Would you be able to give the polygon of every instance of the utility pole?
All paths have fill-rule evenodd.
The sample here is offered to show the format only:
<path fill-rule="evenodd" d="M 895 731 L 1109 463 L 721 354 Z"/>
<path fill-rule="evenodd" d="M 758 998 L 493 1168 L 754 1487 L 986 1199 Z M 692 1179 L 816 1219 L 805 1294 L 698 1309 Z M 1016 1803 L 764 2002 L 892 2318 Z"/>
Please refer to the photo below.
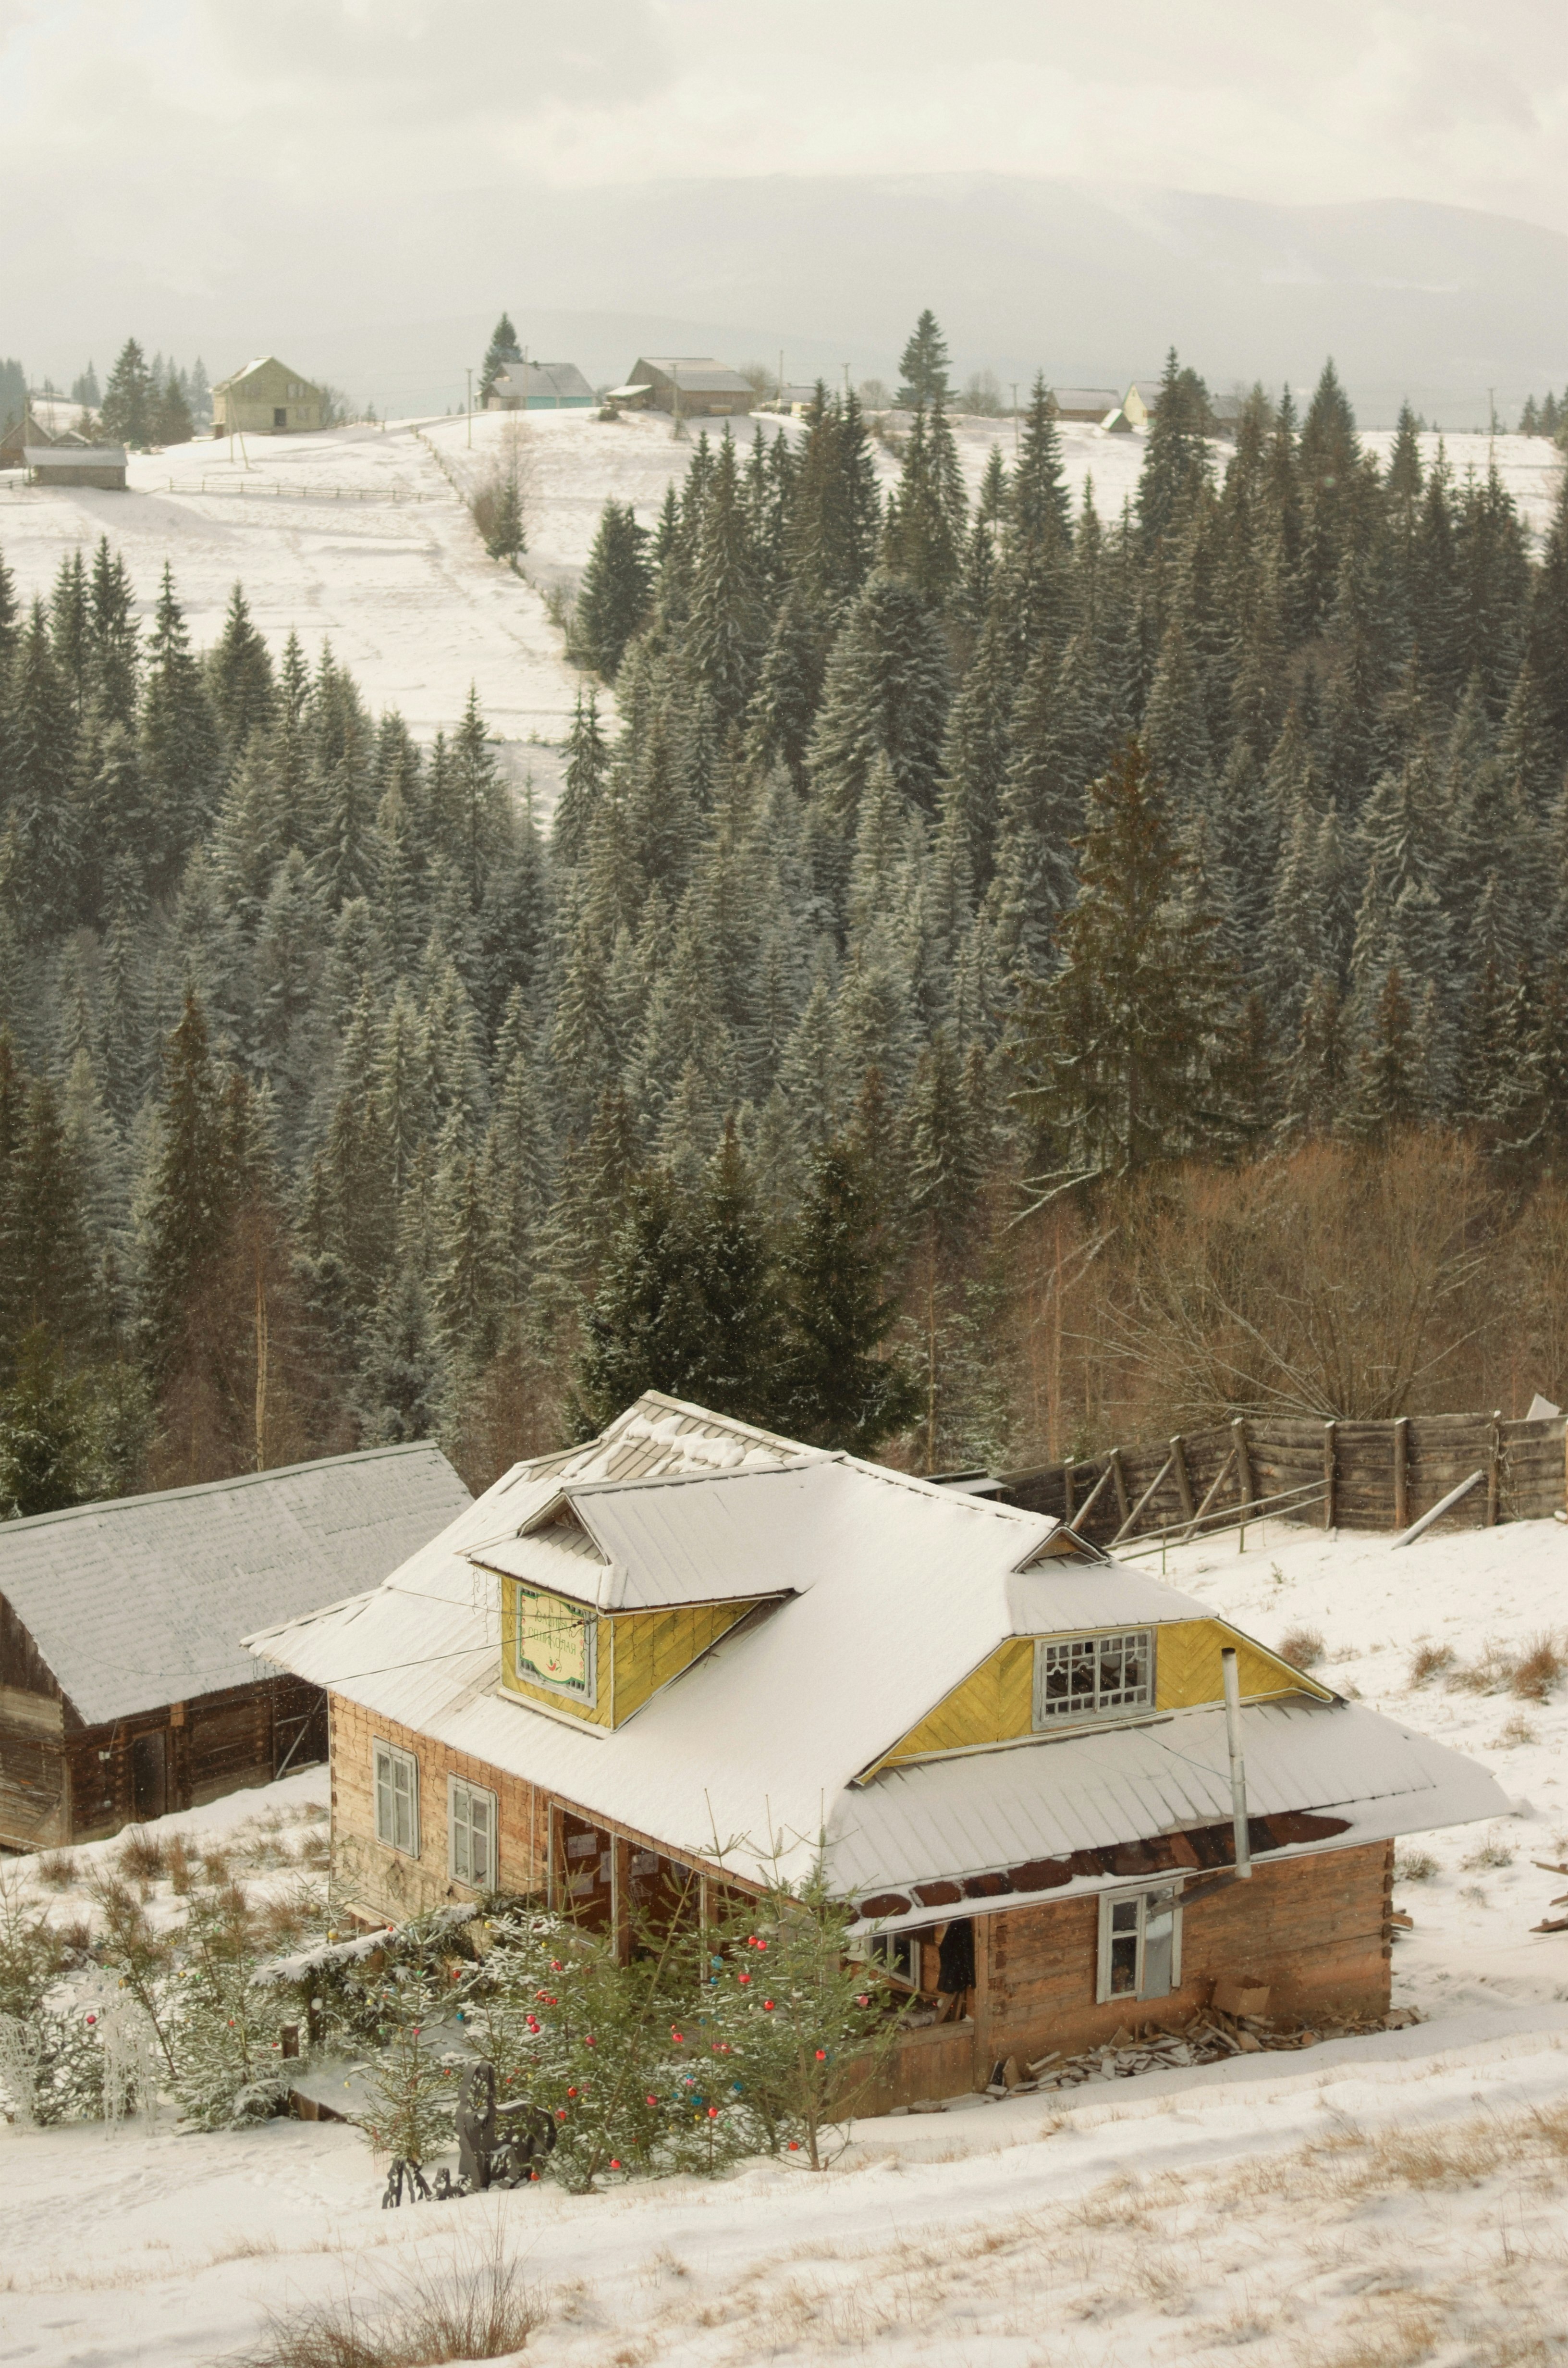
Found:
<path fill-rule="evenodd" d="M 472 370 L 470 366 L 467 370 L 468 388 L 466 411 L 467 415 L 467 425 L 466 438 L 468 447 L 472 450 Z"/>

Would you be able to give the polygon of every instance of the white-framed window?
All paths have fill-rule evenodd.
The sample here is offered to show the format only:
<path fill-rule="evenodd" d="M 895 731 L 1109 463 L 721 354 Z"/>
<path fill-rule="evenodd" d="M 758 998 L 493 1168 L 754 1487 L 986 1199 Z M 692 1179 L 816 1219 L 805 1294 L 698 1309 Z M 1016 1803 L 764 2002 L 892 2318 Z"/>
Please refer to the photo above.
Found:
<path fill-rule="evenodd" d="M 482 1892 L 497 1888 L 498 1801 L 494 1793 L 449 1775 L 449 1864 L 452 1878 Z"/>
<path fill-rule="evenodd" d="M 593 1706 L 597 1705 L 597 1619 L 593 1611 L 518 1584 L 515 1593 L 515 1661 L 517 1679 L 526 1683 L 537 1683 Z"/>
<path fill-rule="evenodd" d="M 1165 1997 L 1179 1988 L 1181 1978 L 1181 1912 L 1179 1886 L 1164 1885 L 1137 1891 L 1107 1893 L 1100 1896 L 1096 1989 L 1096 2002 L 1105 2003 L 1118 1998 L 1152 1999 Z"/>
<path fill-rule="evenodd" d="M 419 1770 L 414 1754 L 377 1738 L 373 1746 L 376 1835 L 379 1841 L 417 1860 L 420 1853 L 419 1825 Z"/>
<path fill-rule="evenodd" d="M 1039 1641 L 1035 1646 L 1033 1725 L 1037 1732 L 1061 1721 L 1108 1715 L 1154 1706 L 1154 1632 L 1143 1630 Z"/>

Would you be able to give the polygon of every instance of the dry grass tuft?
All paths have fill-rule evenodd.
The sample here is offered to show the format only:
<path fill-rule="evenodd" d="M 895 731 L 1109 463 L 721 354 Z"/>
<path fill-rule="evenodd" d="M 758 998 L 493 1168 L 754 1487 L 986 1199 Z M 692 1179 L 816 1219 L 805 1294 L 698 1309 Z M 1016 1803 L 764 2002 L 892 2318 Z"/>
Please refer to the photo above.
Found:
<path fill-rule="evenodd" d="M 524 2282 L 518 2261 L 507 2256 L 500 2225 L 494 2226 L 488 2245 L 465 2262 L 460 2256 L 441 2268 L 418 2263 L 406 2270 L 394 2290 L 383 2292 L 369 2312 L 351 2294 L 270 2320 L 262 2348 L 249 2356 L 245 2368 L 438 2368 L 438 2363 L 495 2360 L 521 2351 L 546 2314 L 534 2288 Z"/>
<path fill-rule="evenodd" d="M 1514 1862 L 1515 1853 L 1512 1848 L 1489 1836 L 1461 1861 L 1464 1871 L 1477 1872 L 1510 1866 Z"/>
<path fill-rule="evenodd" d="M 145 1827 L 131 1827 L 122 1836 L 117 1854 L 119 1869 L 128 1880 L 141 1884 L 150 1884 L 164 1878 L 167 1868 L 167 1845 L 165 1839 Z"/>
<path fill-rule="evenodd" d="M 1489 1640 L 1474 1665 L 1454 1667 L 1449 1679 L 1450 1686 L 1470 1692 L 1485 1695 L 1505 1691 L 1512 1686 L 1518 1659 L 1496 1640 Z"/>
<path fill-rule="evenodd" d="M 1280 1657 L 1294 1667 L 1304 1671 L 1311 1670 L 1323 1661 L 1326 1650 L 1324 1639 L 1320 1630 L 1304 1626 L 1290 1630 L 1278 1648 Z"/>
<path fill-rule="evenodd" d="M 68 1849 L 45 1852 L 39 1857 L 36 1869 L 36 1880 L 46 1888 L 59 1892 L 65 1892 L 74 1887 L 80 1880 L 81 1867 L 75 1854 Z"/>
<path fill-rule="evenodd" d="M 1520 1699 L 1540 1703 L 1548 1701 L 1551 1690 L 1562 1677 L 1566 1666 L 1557 1641 L 1550 1633 L 1545 1633 L 1529 1641 L 1513 1669 L 1510 1680 L 1511 1690 Z"/>
<path fill-rule="evenodd" d="M 1504 1725 L 1497 1738 L 1497 1745 L 1503 1748 L 1533 1744 L 1539 1739 L 1537 1730 L 1527 1717 L 1520 1713 L 1514 1713 Z"/>
<path fill-rule="evenodd" d="M 199 1861 L 184 1834 L 175 1834 L 165 1847 L 166 1875 L 176 1896 L 187 1896 L 199 1879 Z"/>
<path fill-rule="evenodd" d="M 1412 1656 L 1409 1667 L 1409 1683 L 1413 1688 L 1422 1686 L 1435 1677 L 1445 1675 L 1453 1668 L 1456 1657 L 1453 1648 L 1446 1644 L 1425 1643 L 1418 1645 Z"/>
<path fill-rule="evenodd" d="M 1433 1879 L 1440 1871 L 1438 1861 L 1428 1852 L 1419 1850 L 1397 1851 L 1393 1869 L 1395 1882 L 1418 1883 Z"/>

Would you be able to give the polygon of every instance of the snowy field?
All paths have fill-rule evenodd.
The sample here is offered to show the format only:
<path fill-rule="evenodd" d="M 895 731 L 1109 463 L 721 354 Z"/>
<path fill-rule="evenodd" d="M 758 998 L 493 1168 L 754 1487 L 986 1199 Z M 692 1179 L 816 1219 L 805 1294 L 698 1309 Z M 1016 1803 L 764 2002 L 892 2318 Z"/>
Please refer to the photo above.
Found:
<path fill-rule="evenodd" d="M 693 446 L 661 415 L 629 414 L 611 425 L 586 412 L 529 414 L 522 424 L 529 547 L 522 579 L 486 556 L 460 497 L 494 463 L 515 421 L 500 415 L 415 421 L 273 439 L 208 440 L 131 459 L 129 493 L 34 487 L 0 478 L 0 552 L 25 599 L 49 592 L 62 557 L 106 534 L 125 555 L 143 618 L 151 616 L 165 560 L 171 563 L 197 644 L 212 642 L 235 580 L 275 651 L 294 630 L 312 657 L 324 638 L 358 681 L 373 711 L 395 706 L 423 740 L 457 720 L 472 682 L 519 791 L 531 778 L 541 813 L 553 803 L 562 739 L 582 678 L 567 662 L 545 596 L 574 589 L 606 499 L 627 502 L 652 526 L 670 484 L 683 476 Z M 1485 470 L 1491 453 L 1534 536 L 1546 528 L 1562 463 L 1545 439 L 1459 434 L 1446 442 L 1455 477 Z M 1060 430 L 1066 474 L 1076 505 L 1089 478 L 1102 516 L 1110 520 L 1134 495 L 1146 439 L 1068 424 Z M 961 419 L 955 433 L 972 492 L 994 443 L 1011 460 L 1014 422 Z M 761 417 L 736 425 L 747 449 L 756 431 L 801 438 L 800 425 Z M 884 487 L 897 479 L 898 459 L 877 445 L 875 461 Z M 1392 439 L 1382 432 L 1366 439 L 1382 459 Z M 1439 439 L 1421 439 L 1429 462 Z"/>
<path fill-rule="evenodd" d="M 244 2135 L 187 2135 L 163 2123 L 0 2133 L 0 2360 L 49 2368 L 219 2362 L 257 2344 L 268 2315 L 352 2293 L 368 2312 L 395 2308 L 412 2273 L 473 2271 L 497 2231 L 533 2289 L 540 2315 L 526 2358 L 551 2368 L 733 2368 L 743 2361 L 865 2359 L 948 2368 L 1141 2368 L 1152 2358 L 1256 2368 L 1405 2368 L 1419 2360 L 1517 2368 L 1559 2360 L 1568 2302 L 1568 1935 L 1530 1932 L 1567 1884 L 1531 1861 L 1568 1862 L 1568 1680 L 1517 1667 L 1543 1641 L 1562 1654 L 1568 1528 L 1544 1521 L 1392 1547 L 1387 1537 L 1325 1536 L 1280 1524 L 1171 1553 L 1168 1576 L 1270 1644 L 1318 1633 L 1329 1682 L 1475 1756 L 1499 1773 L 1514 1812 L 1494 1826 L 1405 1839 L 1396 1901 L 1415 1920 L 1394 1952 L 1395 2000 L 1426 2018 L 1410 2029 L 1074 2090 L 1069 2099 L 954 2100 L 947 2114 L 860 2122 L 847 2151 L 824 2178 L 757 2162 L 712 2185 L 681 2178 L 574 2199 L 554 2186 L 382 2214 L 377 2162 L 349 2126 L 276 2122 Z M 316 1771 L 163 1822 L 244 1851 L 247 1835 L 317 1835 L 325 1775 Z M 260 1890 L 290 1881 L 286 1848 L 248 1879 Z M 1411 1661 L 1423 1649 L 1438 1669 L 1413 1686 Z M 67 1893 L 53 1912 L 79 1916 L 85 1902 Z"/>

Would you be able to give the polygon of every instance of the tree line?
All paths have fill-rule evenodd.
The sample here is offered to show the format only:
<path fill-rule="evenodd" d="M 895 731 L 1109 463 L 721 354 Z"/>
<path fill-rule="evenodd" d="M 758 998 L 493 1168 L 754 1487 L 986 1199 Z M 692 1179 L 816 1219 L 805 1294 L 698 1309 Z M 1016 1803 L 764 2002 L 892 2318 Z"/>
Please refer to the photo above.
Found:
<path fill-rule="evenodd" d="M 169 575 L 145 623 L 109 548 L 67 556 L 51 598 L 23 614 L 0 576 L 0 1005 L 9 1035 L 0 1147 L 7 1303 L 0 1312 L 10 1501 L 203 1476 L 369 1440 L 439 1434 L 475 1482 L 653 1385 L 922 1468 L 1027 1460 L 1118 1420 L 1140 1352 L 1131 1327 L 1113 1387 L 1079 1342 L 1083 1277 L 1131 1276 L 1136 1245 L 1170 1239 L 1127 1196 L 1321 1172 L 1324 1156 L 1376 1174 L 1410 1129 L 1476 1145 L 1487 1190 L 1528 1195 L 1553 1175 L 1568 1119 L 1568 1000 L 1559 951 L 1568 848 L 1568 507 L 1535 552 L 1502 482 L 1426 463 L 1408 413 L 1383 469 L 1365 450 L 1331 365 L 1303 418 L 1256 391 L 1221 471 L 1201 381 L 1170 358 L 1134 503 L 1111 520 L 1068 495 L 1049 389 L 1036 383 L 1013 461 L 995 450 L 971 498 L 937 384 L 915 415 L 885 498 L 856 397 L 819 395 L 799 439 L 701 440 L 654 520 L 608 504 L 569 626 L 571 652 L 616 691 L 613 737 L 585 678 L 549 837 L 506 793 L 478 707 L 422 749 L 393 712 L 374 718 L 330 652 L 268 654 L 237 586 L 217 644 L 196 654 Z"/>

